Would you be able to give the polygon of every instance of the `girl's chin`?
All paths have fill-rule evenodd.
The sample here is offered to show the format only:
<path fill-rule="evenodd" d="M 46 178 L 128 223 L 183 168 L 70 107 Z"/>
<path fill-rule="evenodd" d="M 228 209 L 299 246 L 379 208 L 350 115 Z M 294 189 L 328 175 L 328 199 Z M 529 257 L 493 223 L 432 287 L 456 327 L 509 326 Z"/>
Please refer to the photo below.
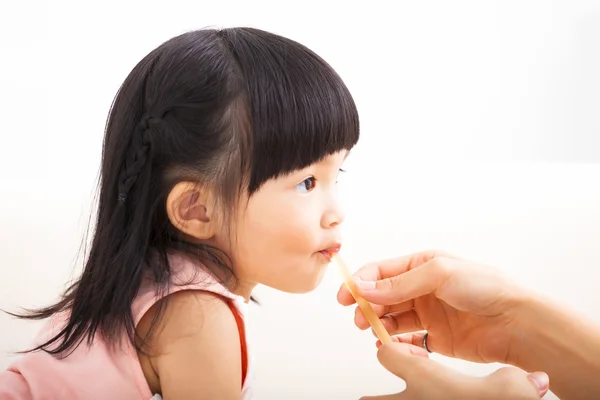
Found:
<path fill-rule="evenodd" d="M 308 293 L 314 290 L 319 286 L 323 279 L 324 275 L 324 268 L 313 276 L 297 277 L 294 280 L 291 276 L 289 281 L 281 284 L 279 288 L 274 288 L 284 292 L 298 294 Z"/>

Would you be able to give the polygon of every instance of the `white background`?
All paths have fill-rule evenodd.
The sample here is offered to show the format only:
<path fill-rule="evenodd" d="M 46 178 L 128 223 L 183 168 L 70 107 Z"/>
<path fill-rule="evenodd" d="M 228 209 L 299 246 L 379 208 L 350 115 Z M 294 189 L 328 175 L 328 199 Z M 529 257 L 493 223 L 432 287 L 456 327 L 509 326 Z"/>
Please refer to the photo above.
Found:
<path fill-rule="evenodd" d="M 365 262 L 429 248 L 440 248 L 502 268 L 516 280 L 569 305 L 600 323 L 600 163 L 600 98 L 600 1 L 518 1 L 323 2 L 268 2 L 132 1 L 92 2 L 10 2 L 0 7 L 0 308 L 35 307 L 52 302 L 78 267 L 74 260 L 86 226 L 99 166 L 105 118 L 116 90 L 135 63 L 164 40 L 190 29 L 206 27 L 252 26 L 287 36 L 312 48 L 336 68 L 353 93 L 361 114 L 362 139 L 345 167 L 348 171 L 341 183 L 347 214 L 343 254 L 353 269 Z M 340 280 L 333 270 L 315 292 L 298 297 L 259 287 L 256 292 L 263 306 L 251 306 L 250 331 L 255 358 L 259 399 L 350 399 L 402 389 L 403 384 L 376 363 L 374 337 L 353 327 L 353 310 L 340 307 L 334 300 Z M 0 314 L 0 368 L 9 365 L 9 353 L 28 346 L 39 325 L 17 321 Z M 484 374 L 496 368 L 434 357 L 467 373 Z"/>

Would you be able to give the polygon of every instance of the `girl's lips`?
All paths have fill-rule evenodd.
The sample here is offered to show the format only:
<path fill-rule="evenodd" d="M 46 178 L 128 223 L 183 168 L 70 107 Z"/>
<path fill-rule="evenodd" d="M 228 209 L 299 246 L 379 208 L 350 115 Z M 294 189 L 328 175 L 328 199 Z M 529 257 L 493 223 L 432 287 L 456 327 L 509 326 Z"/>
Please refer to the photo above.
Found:
<path fill-rule="evenodd" d="M 335 245 L 323 250 L 321 250 L 321 253 L 330 261 L 333 256 L 340 251 L 341 247 L 341 245 L 339 244 L 337 244 Z"/>

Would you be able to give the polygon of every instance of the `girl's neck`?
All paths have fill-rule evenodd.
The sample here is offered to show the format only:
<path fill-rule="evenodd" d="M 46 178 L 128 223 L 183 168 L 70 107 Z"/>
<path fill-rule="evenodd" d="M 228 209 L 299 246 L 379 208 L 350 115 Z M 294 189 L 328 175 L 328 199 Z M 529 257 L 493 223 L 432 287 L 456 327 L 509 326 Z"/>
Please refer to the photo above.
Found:
<path fill-rule="evenodd" d="M 216 265 L 206 265 L 209 269 L 222 284 L 225 288 L 235 295 L 243 297 L 245 302 L 248 303 L 250 300 L 252 292 L 257 285 L 257 283 L 250 280 L 246 279 L 242 276 L 231 277 L 231 276 Z"/>

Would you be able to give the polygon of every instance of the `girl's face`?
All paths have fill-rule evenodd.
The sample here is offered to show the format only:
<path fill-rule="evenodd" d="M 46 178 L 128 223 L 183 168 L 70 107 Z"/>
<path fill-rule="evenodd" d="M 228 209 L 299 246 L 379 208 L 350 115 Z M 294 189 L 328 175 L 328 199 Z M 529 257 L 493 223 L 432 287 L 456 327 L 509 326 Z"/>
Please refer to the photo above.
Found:
<path fill-rule="evenodd" d="M 247 298 L 255 284 L 262 284 L 285 292 L 298 293 L 308 292 L 318 285 L 329 261 L 322 251 L 335 251 L 341 244 L 339 227 L 344 218 L 337 201 L 336 183 L 340 168 L 347 154 L 347 150 L 332 154 L 306 168 L 278 178 L 267 181 L 249 200 L 243 198 L 234 228 L 236 235 L 232 241 L 230 253 L 241 284 L 235 292 Z"/>

